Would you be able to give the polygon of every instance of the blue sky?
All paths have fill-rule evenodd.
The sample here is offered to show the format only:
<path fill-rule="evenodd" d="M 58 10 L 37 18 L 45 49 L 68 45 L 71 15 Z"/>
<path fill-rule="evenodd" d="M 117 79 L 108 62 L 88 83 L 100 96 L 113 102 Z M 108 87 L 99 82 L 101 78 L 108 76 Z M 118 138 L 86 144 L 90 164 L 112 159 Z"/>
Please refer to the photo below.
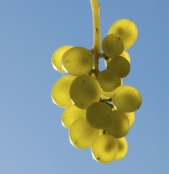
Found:
<path fill-rule="evenodd" d="M 112 23 L 121 18 L 128 18 L 133 20 L 136 24 L 139 31 L 139 35 L 137 41 L 128 51 L 131 57 L 131 73 L 124 79 L 124 83 L 135 87 L 141 92 L 143 99 L 142 107 L 136 113 L 136 119 L 135 123 L 126 137 L 129 146 L 129 150 L 126 158 L 118 162 L 113 162 L 105 165 L 95 162 L 91 155 L 90 149 L 84 150 L 80 150 L 73 147 L 70 143 L 68 137 L 68 130 L 61 125 L 60 119 L 63 109 L 58 107 L 52 103 L 50 94 L 53 84 L 63 75 L 54 70 L 51 64 L 51 56 L 54 51 L 61 46 L 69 44 L 75 46 L 81 46 L 91 49 L 93 44 L 92 14 L 89 0 L 81 1 L 34 0 L 27 1 L 19 0 L 0 0 L 0 78 L 1 82 L 0 89 L 0 174 L 65 174 L 69 173 L 76 174 L 107 174 L 111 173 L 120 174 L 157 174 L 161 173 L 165 174 L 169 172 L 169 153 L 168 149 L 169 145 L 169 109 L 168 105 L 169 101 L 169 74 L 168 65 L 169 49 L 168 51 L 169 39 L 168 28 L 169 30 L 168 16 L 169 2 L 157 0 L 144 0 L 140 1 L 128 0 L 98 0 L 101 7 L 101 34 L 103 39 L 106 35 Z"/>

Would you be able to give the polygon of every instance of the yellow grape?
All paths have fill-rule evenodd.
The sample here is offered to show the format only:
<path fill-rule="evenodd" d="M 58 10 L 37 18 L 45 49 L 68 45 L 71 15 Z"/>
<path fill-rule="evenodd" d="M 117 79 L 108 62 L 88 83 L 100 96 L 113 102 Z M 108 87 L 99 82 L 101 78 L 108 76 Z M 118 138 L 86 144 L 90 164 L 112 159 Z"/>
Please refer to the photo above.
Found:
<path fill-rule="evenodd" d="M 54 103 L 59 106 L 65 108 L 70 106 L 74 104 L 71 101 L 69 93 L 70 87 L 71 84 L 76 77 L 74 76 L 64 76 L 60 78 L 54 85 L 51 92 L 51 96 Z"/>
<path fill-rule="evenodd" d="M 113 161 L 117 154 L 118 150 L 118 143 L 117 139 L 110 135 L 105 134 L 98 136 L 94 141 L 92 146 L 92 150 L 91 148 L 93 158 L 98 162 L 103 163 L 108 163 L 112 161 Z"/>
<path fill-rule="evenodd" d="M 69 130 L 69 137 L 71 143 L 73 143 L 71 144 L 77 148 L 83 149 L 88 148 L 91 146 L 92 146 L 94 140 L 98 137 L 99 133 L 99 130 L 97 129 L 92 128 L 88 123 L 86 119 L 83 117 L 81 118 L 80 118 L 74 122 L 71 126 Z"/>
<path fill-rule="evenodd" d="M 121 54 L 124 50 L 124 48 L 123 39 L 117 34 L 111 34 L 109 35 L 108 35 L 103 39 L 102 44 L 102 48 L 103 52 L 107 55 L 105 56 L 112 57 L 117 56 Z"/>
<path fill-rule="evenodd" d="M 117 139 L 118 143 L 118 151 L 116 156 L 114 160 L 118 161 L 123 159 L 126 155 L 128 151 L 128 145 L 127 141 L 125 137 L 121 137 L 123 138 Z"/>
<path fill-rule="evenodd" d="M 128 118 L 129 119 L 130 127 L 133 126 L 133 125 L 135 121 L 135 113 L 133 112 L 127 112 L 129 113 L 124 113 Z M 112 109 L 112 111 L 117 110 L 114 106 Z"/>
<path fill-rule="evenodd" d="M 109 125 L 111 118 L 112 111 L 110 106 L 107 104 L 103 102 L 96 102 L 92 104 L 87 108 L 86 113 L 86 118 L 90 126 L 92 126 L 94 128 L 99 129 L 103 129 L 104 127 Z"/>
<path fill-rule="evenodd" d="M 126 113 L 127 112 L 133 112 L 140 108 L 140 107 L 142 103 L 142 97 L 139 91 L 135 88 L 131 86 L 123 85 L 118 87 L 113 91 L 112 100 L 113 103 L 117 109 L 118 110 L 119 110 Z"/>
<path fill-rule="evenodd" d="M 127 59 L 130 64 L 130 56 L 127 51 L 124 50 L 119 56 L 121 56 Z"/>
<path fill-rule="evenodd" d="M 135 120 L 135 113 L 133 112 L 129 112 L 124 114 L 128 117 L 130 123 L 130 127 L 134 124 Z"/>
<path fill-rule="evenodd" d="M 65 71 L 71 75 L 77 76 L 87 74 L 90 72 L 93 66 L 93 57 L 91 52 L 85 48 L 81 47 L 74 47 L 70 49 L 63 55 L 62 60 L 62 67 Z"/>
<path fill-rule="evenodd" d="M 102 71 L 98 74 L 97 79 L 99 82 L 103 91 L 107 92 L 111 92 L 112 91 L 118 86 L 120 86 L 121 81 L 119 77 L 112 71 L 108 69 Z"/>
<path fill-rule="evenodd" d="M 130 56 L 125 50 L 118 56 L 121 56 L 127 59 L 130 64 Z M 104 60 L 105 66 L 107 66 L 107 64 L 114 58 L 108 58 Z"/>
<path fill-rule="evenodd" d="M 113 33 L 120 35 L 122 37 L 124 44 L 124 49 L 126 50 L 132 46 L 136 40 L 138 35 L 138 31 L 137 27 L 133 21 L 128 19 L 122 19 L 118 20 L 114 23 L 113 23 L 108 32 L 108 34 L 115 34 Z"/>
<path fill-rule="evenodd" d="M 121 138 L 125 136 L 129 132 L 130 126 L 129 120 L 127 116 L 122 112 L 117 110 L 113 110 L 112 113 L 111 120 L 110 124 L 106 127 L 105 126 L 105 130 L 107 134 L 111 135 L 116 138 Z"/>
<path fill-rule="evenodd" d="M 65 72 L 62 67 L 61 62 L 63 54 L 71 48 L 73 47 L 69 45 L 64 45 L 66 46 L 63 46 L 59 48 L 53 53 L 51 61 L 54 68 L 55 69 L 60 72 Z"/>
<path fill-rule="evenodd" d="M 101 97 L 103 97 L 105 99 L 110 99 L 112 97 L 113 93 L 114 92 L 106 92 L 102 90 L 101 91 Z"/>
<path fill-rule="evenodd" d="M 89 105 L 100 100 L 101 90 L 101 88 L 99 82 L 93 77 L 89 75 L 83 75 L 76 77 L 76 78 L 73 82 L 70 88 L 70 96 L 73 103 L 78 107 L 82 109 L 87 109 Z"/>
<path fill-rule="evenodd" d="M 74 105 L 71 106 L 65 109 L 63 113 L 62 112 L 61 121 L 63 126 L 67 128 L 70 128 L 71 126 L 74 122 L 75 121 L 80 118 L 85 117 L 86 117 L 86 110 L 82 109 L 79 108 Z"/>
<path fill-rule="evenodd" d="M 101 97 L 105 99 L 110 99 L 112 97 L 113 93 L 113 91 L 109 92 L 108 92 L 101 90 Z M 120 79 L 120 85 L 124 84 L 123 83 L 123 79 L 121 77 Z"/>
<path fill-rule="evenodd" d="M 130 62 L 129 64 L 128 60 L 121 56 L 117 56 L 117 57 L 112 58 L 112 60 L 108 63 L 107 68 L 117 74 L 120 78 L 124 78 L 125 77 L 129 74 L 130 70 Z"/>

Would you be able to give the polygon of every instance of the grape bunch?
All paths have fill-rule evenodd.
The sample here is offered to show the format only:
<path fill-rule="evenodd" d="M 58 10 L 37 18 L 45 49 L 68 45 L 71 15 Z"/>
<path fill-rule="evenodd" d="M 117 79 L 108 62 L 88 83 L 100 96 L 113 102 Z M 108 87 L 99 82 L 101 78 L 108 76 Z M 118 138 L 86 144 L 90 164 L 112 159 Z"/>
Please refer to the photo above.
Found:
<path fill-rule="evenodd" d="M 94 51 L 83 47 L 77 46 L 66 45 L 59 48 L 52 54 L 52 66 L 58 71 L 65 74 L 54 85 L 51 92 L 51 96 L 54 103 L 60 107 L 65 108 L 61 116 L 61 121 L 63 126 L 68 129 L 68 134 L 71 144 L 77 148 L 82 149 L 91 148 L 91 152 L 93 157 L 97 162 L 106 163 L 123 159 L 126 155 L 128 150 L 128 145 L 125 137 L 128 133 L 135 120 L 135 111 L 139 109 L 142 102 L 142 98 L 140 92 L 135 88 L 131 86 L 123 84 L 123 79 L 130 73 L 130 57 L 126 50 L 130 48 L 133 45 L 137 38 L 138 32 L 137 28 L 134 22 L 128 19 L 121 19 L 113 23 L 108 32 L 108 35 L 102 40 L 101 45 L 102 53 L 98 53 L 96 57 Z M 105 69 L 101 71 L 95 63 L 100 59 L 98 58 L 103 58 L 105 61 Z"/>

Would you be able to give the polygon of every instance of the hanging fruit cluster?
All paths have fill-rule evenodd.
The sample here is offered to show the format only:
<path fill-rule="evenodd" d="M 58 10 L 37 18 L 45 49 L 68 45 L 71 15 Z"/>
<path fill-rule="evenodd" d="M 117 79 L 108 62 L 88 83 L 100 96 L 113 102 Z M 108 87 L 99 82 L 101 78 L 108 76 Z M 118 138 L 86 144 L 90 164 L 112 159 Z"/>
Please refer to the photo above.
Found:
<path fill-rule="evenodd" d="M 52 66 L 58 71 L 65 74 L 53 86 L 51 94 L 53 102 L 59 106 L 65 108 L 62 114 L 61 119 L 63 126 L 69 129 L 69 139 L 73 146 L 82 149 L 91 148 L 92 155 L 97 162 L 106 163 L 116 160 L 121 160 L 126 156 L 128 148 L 127 142 L 125 138 L 134 122 L 135 116 L 135 111 L 139 109 L 142 103 L 142 98 L 140 92 L 135 88 L 131 86 L 123 84 L 123 79 L 130 73 L 130 57 L 126 50 L 130 48 L 137 39 L 138 31 L 134 22 L 128 19 L 121 19 L 112 24 L 108 32 L 108 34 L 100 43 L 99 6 L 97 0 L 91 0 L 91 4 L 93 12 L 94 28 L 94 44 L 92 50 L 79 46 L 66 45 L 59 48 L 52 54 Z M 105 59 L 106 68 L 100 72 L 98 62 L 101 57 Z"/>

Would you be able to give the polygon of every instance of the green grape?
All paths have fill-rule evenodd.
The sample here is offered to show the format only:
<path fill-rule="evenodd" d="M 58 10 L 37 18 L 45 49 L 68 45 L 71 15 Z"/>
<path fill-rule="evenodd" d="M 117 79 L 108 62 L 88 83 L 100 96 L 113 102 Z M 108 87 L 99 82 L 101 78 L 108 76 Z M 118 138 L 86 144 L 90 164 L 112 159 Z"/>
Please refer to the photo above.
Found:
<path fill-rule="evenodd" d="M 130 123 L 130 127 L 134 124 L 135 120 L 135 113 L 133 112 L 129 112 L 124 114 L 128 117 Z"/>
<path fill-rule="evenodd" d="M 122 112 L 117 110 L 113 110 L 112 113 L 111 120 L 110 124 L 106 127 L 105 126 L 105 130 L 107 134 L 111 135 L 116 138 L 121 138 L 125 136 L 129 132 L 130 126 L 129 120 L 127 116 Z"/>
<path fill-rule="evenodd" d="M 64 76 L 60 78 L 54 85 L 52 89 L 51 94 L 52 99 L 55 104 L 61 107 L 64 107 L 65 108 L 70 106 L 74 104 L 71 101 L 69 93 L 70 87 L 71 84 L 76 77 L 74 76 Z"/>
<path fill-rule="evenodd" d="M 103 39 L 102 44 L 102 49 L 105 54 L 109 57 L 112 57 L 120 55 L 124 50 L 124 47 L 122 38 L 117 34 L 111 34 L 109 35 L 108 35 Z"/>
<path fill-rule="evenodd" d="M 108 163 L 112 161 L 113 161 L 117 154 L 118 150 L 118 143 L 117 139 L 110 135 L 104 134 L 99 136 L 94 140 L 94 141 L 91 149 L 93 158 L 98 162 L 103 163 Z"/>
<path fill-rule="evenodd" d="M 127 112 L 129 113 L 124 113 L 128 118 L 129 119 L 130 127 L 133 126 L 133 125 L 135 121 L 135 113 L 133 112 Z M 112 109 L 112 111 L 117 110 L 114 106 Z"/>
<path fill-rule="evenodd" d="M 128 19 L 122 19 L 118 20 L 114 23 L 113 23 L 108 32 L 108 34 L 115 34 L 113 33 L 120 35 L 122 37 L 124 44 L 124 49 L 126 50 L 132 46 L 136 40 L 138 35 L 138 31 L 137 27 L 133 21 Z"/>
<path fill-rule="evenodd" d="M 101 90 L 101 88 L 99 82 L 93 77 L 89 75 L 80 75 L 82 76 L 78 76 L 73 82 L 70 88 L 70 96 L 73 103 L 78 107 L 82 109 L 87 109 L 89 105 L 100 100 Z"/>
<path fill-rule="evenodd" d="M 124 78 L 125 77 L 129 74 L 130 70 L 130 63 L 125 58 L 121 56 L 117 56 L 117 57 L 112 58 L 112 60 L 108 63 L 107 68 L 117 74 L 120 78 Z"/>
<path fill-rule="evenodd" d="M 142 103 L 142 99 L 141 95 L 139 91 L 133 87 L 131 86 L 123 85 L 118 87 L 113 91 L 112 100 L 113 103 L 117 109 L 118 110 L 119 110 L 126 113 L 127 112 L 133 112 L 140 108 L 140 107 Z"/>
<path fill-rule="evenodd" d="M 114 92 L 104 92 L 106 91 L 101 90 L 101 97 L 105 99 L 110 99 L 112 97 L 113 93 Z"/>
<path fill-rule="evenodd" d="M 98 129 L 102 129 L 107 126 L 109 125 L 112 112 L 111 107 L 107 104 L 103 102 L 96 102 L 92 104 L 87 108 L 86 113 L 86 118 L 90 126 L 92 126 L 94 128 Z"/>
<path fill-rule="evenodd" d="M 126 155 L 128 151 L 128 146 L 127 141 L 125 137 L 121 137 L 123 138 L 117 139 L 118 143 L 118 151 L 116 156 L 114 160 L 118 161 L 123 159 Z"/>
<path fill-rule="evenodd" d="M 62 60 L 62 66 L 65 71 L 71 75 L 77 76 L 87 74 L 90 72 L 93 66 L 93 57 L 91 52 L 85 48 L 81 47 L 74 47 L 70 49 L 63 55 Z"/>
<path fill-rule="evenodd" d="M 107 92 L 111 92 L 112 91 L 118 86 L 120 86 L 121 81 L 119 77 L 112 71 L 108 69 L 102 71 L 98 74 L 97 79 L 99 82 L 103 91 Z"/>
<path fill-rule="evenodd" d="M 127 51 L 124 50 L 119 56 L 121 56 L 127 59 L 130 64 L 130 56 Z"/>
<path fill-rule="evenodd" d="M 73 47 L 69 45 L 64 45 L 66 46 L 63 46 L 59 48 L 53 53 L 51 61 L 54 68 L 55 69 L 60 72 L 65 72 L 62 67 L 61 62 L 63 54 L 71 48 Z"/>
<path fill-rule="evenodd" d="M 88 123 L 86 119 L 83 117 L 81 118 L 80 118 L 74 122 L 71 126 L 69 130 L 69 137 L 70 141 L 74 147 L 75 146 L 77 148 L 83 149 L 88 148 L 92 145 L 94 140 L 98 137 L 99 133 L 99 130 L 97 129 L 92 128 Z"/>
<path fill-rule="evenodd" d="M 71 106 L 65 109 L 63 113 L 62 112 L 61 121 L 63 126 L 67 128 L 70 128 L 71 126 L 74 122 L 75 121 L 80 118 L 85 117 L 86 117 L 86 110 L 83 109 L 83 110 L 79 108 L 74 105 Z"/>
<path fill-rule="evenodd" d="M 130 56 L 125 50 L 118 56 L 121 56 L 127 59 L 130 64 Z M 104 61 L 106 68 L 107 66 L 107 64 L 114 58 L 106 58 Z"/>
<path fill-rule="evenodd" d="M 113 93 L 113 91 L 109 92 L 108 92 L 101 90 L 101 97 L 105 99 L 110 99 L 112 97 Z M 120 85 L 124 84 L 123 83 L 123 79 L 121 77 L 120 79 Z"/>

